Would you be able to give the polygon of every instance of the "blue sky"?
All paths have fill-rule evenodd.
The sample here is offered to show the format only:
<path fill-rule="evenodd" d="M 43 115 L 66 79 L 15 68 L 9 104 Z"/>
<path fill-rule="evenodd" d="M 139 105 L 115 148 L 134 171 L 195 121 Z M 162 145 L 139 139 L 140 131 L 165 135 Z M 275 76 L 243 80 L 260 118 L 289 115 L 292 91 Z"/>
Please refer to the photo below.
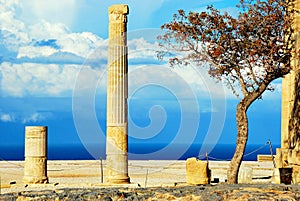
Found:
<path fill-rule="evenodd" d="M 178 143 L 191 144 L 195 142 L 213 144 L 219 143 L 234 144 L 236 136 L 235 111 L 237 100 L 226 87 L 211 80 L 204 70 L 196 66 L 170 68 L 166 62 L 159 62 L 156 58 L 157 43 L 156 37 L 160 32 L 159 27 L 172 19 L 172 15 L 179 9 L 190 11 L 202 11 L 210 4 L 235 16 L 238 12 L 235 6 L 239 1 L 211 0 L 198 1 L 192 0 L 146 0 L 142 1 L 98 0 L 25 0 L 1 0 L 0 5 L 0 146 L 24 144 L 24 125 L 49 125 L 49 144 L 76 144 L 81 143 L 86 147 L 90 144 L 103 144 L 105 140 L 106 75 L 108 24 L 107 10 L 110 5 L 120 3 L 128 4 L 130 11 L 128 18 L 129 74 L 129 139 L 130 143 Z M 276 91 L 264 94 L 264 100 L 255 102 L 249 111 L 250 133 L 249 144 L 265 144 L 269 138 L 275 144 L 280 144 L 280 122 L 281 80 L 273 82 Z"/>

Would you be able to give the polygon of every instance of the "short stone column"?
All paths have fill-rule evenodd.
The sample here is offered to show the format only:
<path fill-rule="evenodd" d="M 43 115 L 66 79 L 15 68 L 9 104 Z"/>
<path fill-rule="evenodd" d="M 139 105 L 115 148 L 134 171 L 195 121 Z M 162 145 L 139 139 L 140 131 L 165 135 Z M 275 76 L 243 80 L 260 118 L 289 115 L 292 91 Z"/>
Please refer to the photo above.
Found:
<path fill-rule="evenodd" d="M 26 126 L 25 129 L 25 159 L 24 172 L 23 183 L 29 184 L 48 183 L 47 170 L 47 127 L 45 126 Z"/>
<path fill-rule="evenodd" d="M 107 95 L 107 112 L 106 161 L 106 183 L 118 184 L 129 183 L 130 179 L 128 175 L 128 124 L 127 115 L 128 79 L 127 74 L 128 70 L 127 47 L 127 16 L 129 10 L 127 5 L 120 4 L 109 7 L 109 29 L 108 72 Z"/>
<path fill-rule="evenodd" d="M 202 184 L 209 184 L 210 182 L 211 172 L 208 167 L 208 162 L 199 160 L 193 157 L 194 158 L 188 158 L 186 162 L 186 179 L 188 184 L 193 184 L 197 185 Z"/>

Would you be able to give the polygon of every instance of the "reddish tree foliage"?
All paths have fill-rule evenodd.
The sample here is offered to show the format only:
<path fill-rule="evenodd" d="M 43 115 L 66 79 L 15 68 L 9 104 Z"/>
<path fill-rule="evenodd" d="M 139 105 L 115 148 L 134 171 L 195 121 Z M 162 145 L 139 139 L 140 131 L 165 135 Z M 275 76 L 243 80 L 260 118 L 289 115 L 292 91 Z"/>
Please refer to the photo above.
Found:
<path fill-rule="evenodd" d="M 211 76 L 228 85 L 234 94 L 239 97 L 240 101 L 237 106 L 236 115 L 238 133 L 236 145 L 236 150 L 229 167 L 227 178 L 229 183 L 237 183 L 238 173 L 244 153 L 248 137 L 248 124 L 247 111 L 249 107 L 256 99 L 260 98 L 263 92 L 267 90 L 271 90 L 270 83 L 274 80 L 281 77 L 289 73 L 291 60 L 298 54 L 295 47 L 295 38 L 293 22 L 296 12 L 294 8 L 294 0 L 266 0 L 248 1 L 240 0 L 240 4 L 236 6 L 240 9 L 239 17 L 235 18 L 226 13 L 222 13 L 211 6 L 207 7 L 207 12 L 198 13 L 194 12 L 187 13 L 183 10 L 179 10 L 170 23 L 164 24 L 161 28 L 165 31 L 164 35 L 159 36 L 160 44 L 162 49 L 158 54 L 158 58 L 170 57 L 169 61 L 171 65 L 178 64 L 182 64 L 187 65 L 191 62 L 199 64 L 207 63 L 209 67 L 208 72 Z"/>

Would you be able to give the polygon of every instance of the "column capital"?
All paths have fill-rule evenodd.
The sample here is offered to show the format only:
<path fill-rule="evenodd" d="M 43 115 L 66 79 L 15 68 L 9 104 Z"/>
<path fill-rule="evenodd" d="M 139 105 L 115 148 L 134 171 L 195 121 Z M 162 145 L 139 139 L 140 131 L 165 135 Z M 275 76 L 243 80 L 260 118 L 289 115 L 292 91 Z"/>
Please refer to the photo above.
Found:
<path fill-rule="evenodd" d="M 127 22 L 127 18 L 126 16 L 129 12 L 129 7 L 127 5 L 123 4 L 117 4 L 109 7 L 108 11 L 109 17 L 110 22 L 126 23 Z"/>

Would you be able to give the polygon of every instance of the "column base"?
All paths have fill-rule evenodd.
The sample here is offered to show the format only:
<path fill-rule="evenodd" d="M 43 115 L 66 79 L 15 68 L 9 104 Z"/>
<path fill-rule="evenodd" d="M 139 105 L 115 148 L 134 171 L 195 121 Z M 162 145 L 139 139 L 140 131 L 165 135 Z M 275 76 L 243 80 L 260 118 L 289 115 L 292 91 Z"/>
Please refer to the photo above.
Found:
<path fill-rule="evenodd" d="M 120 126 L 108 126 L 107 128 L 107 132 L 106 155 L 106 182 L 112 184 L 128 184 L 130 183 L 130 179 L 128 175 L 128 158 L 127 151 L 128 153 L 127 131 L 127 123 L 126 125 Z"/>
<path fill-rule="evenodd" d="M 49 183 L 48 177 L 43 177 L 39 178 L 41 177 L 24 176 L 22 182 L 25 184 L 45 184 Z"/>
<path fill-rule="evenodd" d="M 109 184 L 130 184 L 130 178 L 128 177 L 122 177 L 124 178 L 118 177 L 108 177 L 110 178 L 106 178 L 106 182 Z"/>
<path fill-rule="evenodd" d="M 43 184 L 48 183 L 47 170 L 47 158 L 45 157 L 26 157 L 25 159 L 24 166 L 24 170 L 23 183 L 28 184 Z"/>

